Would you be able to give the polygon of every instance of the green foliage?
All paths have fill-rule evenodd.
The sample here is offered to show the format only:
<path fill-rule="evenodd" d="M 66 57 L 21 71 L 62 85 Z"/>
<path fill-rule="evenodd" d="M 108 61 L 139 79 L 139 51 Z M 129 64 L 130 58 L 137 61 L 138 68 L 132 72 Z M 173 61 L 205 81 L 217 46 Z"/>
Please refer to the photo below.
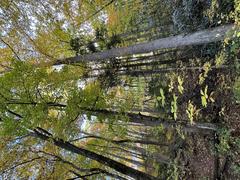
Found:
<path fill-rule="evenodd" d="M 202 105 L 203 107 L 207 107 L 207 102 L 208 96 L 207 92 L 208 86 L 205 86 L 204 92 L 203 90 L 200 90 L 201 98 Z"/>
<path fill-rule="evenodd" d="M 154 127 L 152 130 L 153 135 L 156 136 L 162 136 L 164 132 L 164 128 L 163 125 L 159 125 L 159 126 Z"/>
<path fill-rule="evenodd" d="M 157 96 L 157 100 L 161 102 L 161 106 L 164 107 L 166 102 L 165 103 L 165 98 L 163 89 L 161 87 L 160 89 L 160 96 Z"/>
<path fill-rule="evenodd" d="M 226 60 L 226 54 L 223 52 L 220 53 L 220 54 L 216 56 L 215 61 L 216 66 L 218 67 L 224 64 Z"/>
<path fill-rule="evenodd" d="M 210 5 L 209 1 L 186 0 L 182 0 L 182 1 L 179 0 L 174 3 L 174 4 L 175 7 L 172 16 L 173 22 L 176 30 L 175 31 L 179 33 L 179 32 L 183 33 L 184 32 L 186 33 L 197 30 L 198 29 L 202 29 L 208 25 L 209 21 L 208 17 L 203 12 L 210 8 L 209 5 Z"/>
<path fill-rule="evenodd" d="M 168 175 L 167 180 L 178 180 L 180 175 L 179 172 L 180 174 L 179 170 L 180 170 L 177 165 L 177 158 L 175 158 L 173 163 L 169 165 L 170 167 L 168 169 L 168 173 L 167 171 Z"/>
<path fill-rule="evenodd" d="M 27 129 L 33 129 L 36 127 L 42 127 L 58 125 L 55 132 L 61 132 L 61 135 L 58 133 L 59 137 L 63 137 L 65 127 L 66 127 L 70 120 L 63 120 L 62 113 L 61 113 L 61 120 L 56 117 L 59 112 L 63 108 L 57 105 L 66 102 L 68 97 L 73 89 L 77 89 L 77 80 L 80 75 L 75 75 L 76 70 L 72 72 L 71 68 L 64 68 L 64 70 L 59 72 L 53 71 L 51 69 L 41 68 L 37 68 L 29 64 L 30 63 L 15 61 L 13 64 L 14 69 L 0 78 L 0 83 L 3 88 L 0 92 L 2 95 L 0 102 L 2 103 L 1 116 L 4 120 L 4 126 L 6 126 L 6 132 L 12 133 L 16 133 L 16 135 L 21 135 L 26 132 Z M 72 132 L 71 128 L 69 128 L 69 132 Z M 50 114 L 56 114 L 54 116 Z"/>
<path fill-rule="evenodd" d="M 190 121 L 191 126 L 194 122 L 193 123 L 194 117 L 195 119 L 198 114 L 200 110 L 197 110 L 196 106 L 194 104 L 193 105 L 191 101 L 189 101 L 188 104 L 186 111 L 189 119 Z"/>
<path fill-rule="evenodd" d="M 203 69 L 204 72 L 199 75 L 199 84 L 203 84 L 203 83 L 205 80 L 208 74 L 208 73 L 211 69 L 211 63 L 207 62 L 205 64 L 204 62 Z"/>
<path fill-rule="evenodd" d="M 76 56 L 85 54 L 90 53 L 97 52 L 98 50 L 94 42 L 95 41 L 89 40 L 87 39 L 89 38 L 83 35 L 78 36 L 80 37 L 72 38 L 70 41 L 70 46 L 72 51 L 74 51 Z"/>
<path fill-rule="evenodd" d="M 174 93 L 173 95 L 173 100 L 171 102 L 171 112 L 173 115 L 174 120 L 178 119 L 177 118 L 177 108 L 178 110 L 177 105 L 177 98 L 178 98 Z"/>
<path fill-rule="evenodd" d="M 70 42 L 71 50 L 75 51 L 76 55 L 76 56 L 80 54 L 84 54 L 85 52 L 85 50 L 83 46 L 84 46 L 85 42 L 82 41 L 84 40 L 78 37 L 76 38 L 74 38 L 70 40 Z"/>
<path fill-rule="evenodd" d="M 179 90 L 180 94 L 183 94 L 183 89 L 184 91 L 183 84 L 183 78 L 182 80 L 180 76 L 178 76 L 178 92 Z"/>
<path fill-rule="evenodd" d="M 225 154 L 230 153 L 230 147 L 229 142 L 230 144 L 231 138 L 230 131 L 224 128 L 220 129 L 219 128 L 218 133 L 220 143 L 216 145 L 216 149 L 217 148 L 219 153 L 223 155 L 227 155 Z"/>
<path fill-rule="evenodd" d="M 213 92 L 209 93 L 211 94 L 209 96 L 207 90 L 208 92 L 208 86 L 205 86 L 204 92 L 203 90 L 200 90 L 201 98 L 202 106 L 206 108 L 209 101 L 210 102 L 215 102 L 215 101 L 212 96 L 213 96 Z"/>
<path fill-rule="evenodd" d="M 211 24 L 223 24 L 227 22 L 231 21 L 235 18 L 232 15 L 232 14 L 234 10 L 234 1 L 230 0 L 224 0 L 220 2 L 220 1 L 215 0 L 213 1 L 212 1 L 210 9 L 207 10 L 206 13 L 211 22 Z"/>
<path fill-rule="evenodd" d="M 172 92 L 174 88 L 174 83 L 172 78 L 171 77 L 169 84 L 168 83 L 168 88 L 169 92 Z"/>
<path fill-rule="evenodd" d="M 239 175 L 240 173 L 240 165 L 234 164 L 236 165 L 233 165 L 231 169 L 233 170 L 234 174 Z"/>
<path fill-rule="evenodd" d="M 126 126 L 131 120 L 128 114 L 132 107 L 145 110 L 152 106 L 152 97 L 156 97 L 161 112 L 158 118 L 169 119 L 170 115 L 176 120 L 184 121 L 188 118 L 191 125 L 198 121 L 199 103 L 211 110 L 209 103 L 213 103 L 213 88 L 208 84 L 209 76 L 216 71 L 211 68 L 213 59 L 209 58 L 217 51 L 200 52 L 204 59 L 198 59 L 199 62 L 206 62 L 203 66 L 203 70 L 199 77 L 199 82 L 193 85 L 193 89 L 189 88 L 191 81 L 185 81 L 185 75 L 198 77 L 199 71 L 181 72 L 181 68 L 189 62 L 177 62 L 175 67 L 180 67 L 177 73 L 153 75 L 150 90 L 150 102 L 145 97 L 147 93 L 146 88 L 148 84 L 145 80 L 137 82 L 137 88 L 131 88 L 125 91 L 123 87 L 116 88 L 118 77 L 113 73 L 123 61 L 116 59 L 107 64 L 104 68 L 110 68 L 106 76 L 115 82 L 108 88 L 101 82 L 90 80 L 86 80 L 83 87 L 79 87 L 80 82 L 85 81 L 82 77 L 89 69 L 88 64 L 66 65 L 59 69 L 55 69 L 50 67 L 54 60 L 76 55 L 83 55 L 117 47 L 123 42 L 119 35 L 129 31 L 130 39 L 135 37 L 131 30 L 137 30 L 145 27 L 156 26 L 148 32 L 157 36 L 155 32 L 159 24 L 164 28 L 160 36 L 173 33 L 165 30 L 165 25 L 172 21 L 178 32 L 187 32 L 207 27 L 209 22 L 213 21 L 212 27 L 236 19 L 235 24 L 239 24 L 239 0 L 235 0 L 235 13 L 232 9 L 233 1 L 226 0 L 219 2 L 213 1 L 210 8 L 210 1 L 186 0 L 174 0 L 174 6 L 168 1 L 161 2 L 155 1 L 116 1 L 91 18 L 89 16 L 102 8 L 103 0 L 89 1 L 56 2 L 28 1 L 20 3 L 4 1 L 0 2 L 2 18 L 0 24 L 4 27 L 1 35 L 16 51 L 24 61 L 11 60 L 14 54 L 7 52 L 11 49 L 1 49 L 1 61 L 7 59 L 3 64 L 10 64 L 10 68 L 0 76 L 0 139 L 0 170 L 3 166 L 10 167 L 17 163 L 37 156 L 41 156 L 40 160 L 23 165 L 13 170 L 11 175 L 25 179 L 30 178 L 31 175 L 38 179 L 64 179 L 75 178 L 68 173 L 74 168 L 54 157 L 32 151 L 39 150 L 49 152 L 73 163 L 82 168 L 96 168 L 100 167 L 111 172 L 109 168 L 83 156 L 76 156 L 60 149 L 53 145 L 53 141 L 42 143 L 34 137 L 27 136 L 22 139 L 12 140 L 17 137 L 26 135 L 32 130 L 38 127 L 46 129 L 55 137 L 65 140 L 71 140 L 81 137 L 79 131 L 85 130 L 97 135 L 114 140 L 120 138 L 134 138 L 127 133 L 132 127 L 137 136 L 144 132 L 148 138 L 150 130 L 152 139 L 175 144 L 165 147 L 129 144 L 122 146 L 91 137 L 72 142 L 77 146 L 82 147 L 127 164 L 125 160 L 110 155 L 110 153 L 124 157 L 129 156 L 111 147 L 137 151 L 142 148 L 144 156 L 156 152 L 158 156 L 162 152 L 171 158 L 177 153 L 179 155 L 166 163 L 162 170 L 169 175 L 168 179 L 183 179 L 180 164 L 182 155 L 187 158 L 191 158 L 180 152 L 176 152 L 176 145 L 181 137 L 187 145 L 189 139 L 183 130 L 183 126 L 173 124 L 174 130 L 166 130 L 162 125 L 151 128 L 144 126 L 138 127 Z M 239 52 L 239 31 L 235 30 L 233 40 L 226 40 L 222 52 L 216 56 L 215 63 L 217 67 L 227 64 L 237 63 L 237 56 Z M 229 152 L 232 144 L 239 147 L 239 141 L 232 142 L 229 129 L 222 129 L 218 132 L 220 142 L 217 146 L 219 153 L 224 154 Z M 178 53 L 165 53 L 161 58 L 168 59 L 183 54 Z M 219 114 L 227 121 L 225 115 L 229 109 L 218 104 L 221 110 Z M 235 97 L 239 102 L 239 83 L 236 81 L 234 88 Z M 103 174 L 89 178 L 94 179 L 103 179 L 107 175 Z M 154 165 L 151 164 L 149 169 L 142 171 L 154 173 Z M 145 121 L 144 116 L 139 112 L 139 119 Z M 148 158 L 143 162 L 148 169 Z M 204 89 L 200 89 L 201 103 L 199 96 L 199 84 Z M 112 109 L 118 112 L 110 114 Z M 214 10 L 208 14 L 207 9 Z M 158 64 L 157 68 L 166 66 Z M 21 13 L 27 9 L 29 13 Z M 95 32 L 87 32 L 95 28 Z M 218 7 L 224 8 L 223 13 Z M 106 22 L 101 21 L 106 16 Z M 130 77 L 120 77 L 125 80 Z M 153 161 L 158 160 L 153 155 Z M 231 11 L 231 17 L 227 11 Z M 140 42 L 137 36 L 135 40 Z M 147 36 L 141 39 L 147 40 Z M 145 32 L 140 34 L 144 37 Z M 161 21 L 157 23 L 157 18 Z M 134 166 L 141 170 L 139 166 Z M 127 26 L 132 23 L 131 27 Z"/>

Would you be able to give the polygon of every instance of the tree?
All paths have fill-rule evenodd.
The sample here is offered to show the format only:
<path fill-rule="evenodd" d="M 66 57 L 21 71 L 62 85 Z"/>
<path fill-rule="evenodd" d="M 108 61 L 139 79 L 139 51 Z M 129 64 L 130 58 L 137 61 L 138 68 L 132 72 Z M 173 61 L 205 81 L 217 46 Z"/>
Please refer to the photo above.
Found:
<path fill-rule="evenodd" d="M 71 1 L 16 1 L 2 0 L 0 4 L 0 73 L 0 179 L 27 179 L 31 178 L 42 179 L 102 179 L 109 177 L 116 179 L 191 179 L 200 174 L 215 179 L 221 177 L 226 168 L 230 170 L 229 159 L 239 161 L 235 156 L 238 142 L 233 136 L 240 134 L 237 130 L 238 109 L 233 102 L 233 92 L 231 88 L 235 82 L 239 51 L 239 31 L 235 31 L 225 40 L 232 28 L 237 30 L 239 3 L 224 5 L 228 1 L 208 3 L 182 0 L 166 1 L 153 0 L 148 2 L 142 0 L 130 1 L 121 0 Z M 232 11 L 222 24 L 217 14 L 226 15 L 214 10 L 217 6 Z M 176 35 L 175 26 L 179 30 L 186 29 L 196 31 Z M 100 71 L 88 79 L 89 71 Z M 215 154 L 209 153 L 209 148 L 214 144 Z M 192 18 L 200 21 L 189 22 Z M 186 16 L 182 21 L 181 15 Z"/>
<path fill-rule="evenodd" d="M 73 137 L 77 137 L 78 128 L 74 127 L 81 113 L 83 114 L 88 114 L 86 111 L 86 107 L 93 107 L 98 108 L 107 106 L 106 101 L 103 95 L 103 91 L 99 87 L 98 83 L 90 85 L 83 90 L 77 89 L 76 79 L 69 82 L 65 77 L 54 71 L 47 72 L 45 68 L 35 69 L 35 67 L 24 62 L 16 62 L 13 66 L 13 70 L 3 76 L 0 81 L 3 88 L 1 91 L 1 105 L 2 103 L 1 116 L 2 123 L 1 126 L 1 136 L 5 137 L 8 136 L 16 137 L 23 136 L 27 138 L 34 135 L 30 129 L 35 129 L 35 134 L 44 140 L 48 140 L 50 138 L 41 133 L 49 134 L 40 127 L 51 128 L 53 134 L 63 138 L 64 139 L 56 139 L 56 145 L 72 152 L 83 155 L 86 158 L 90 158 L 103 164 L 107 167 L 113 168 L 119 172 L 138 179 L 142 177 L 145 179 L 155 179 L 152 176 L 127 166 L 124 164 L 117 161 L 83 148 L 79 148 L 76 146 L 66 142 L 65 140 Z M 19 165 L 13 165 L 9 170 L 14 169 L 23 165 L 35 166 L 36 164 L 32 162 L 41 158 L 29 155 L 31 158 L 27 159 L 23 159 Z M 22 150 L 26 153 L 28 145 L 33 148 L 39 143 L 35 140 L 28 144 L 23 143 Z M 151 141 L 141 141 L 146 144 L 152 143 Z M 125 140 L 122 142 L 135 142 L 132 140 Z M 66 102 L 68 106 L 60 103 Z M 46 79 L 48 73 L 50 79 Z M 63 71 L 65 75 L 67 70 Z M 104 169 L 102 172 L 107 173 Z M 72 75 L 70 79 L 74 79 Z M 58 95 L 54 93 L 58 91 Z M 10 142 L 6 142 L 5 146 Z M 20 152 L 16 149 L 16 153 Z M 69 118 L 68 120 L 63 117 Z M 68 125 L 68 131 L 66 128 Z M 71 147 L 69 150 L 69 144 Z M 68 88 L 66 87 L 72 85 Z"/>
<path fill-rule="evenodd" d="M 151 52 L 155 50 L 170 48 L 174 48 L 184 46 L 191 45 L 195 45 L 213 42 L 223 40 L 226 35 L 234 26 L 235 25 L 226 25 L 224 26 L 223 26 L 207 30 L 205 30 L 197 32 L 187 35 L 179 35 L 161 39 L 156 40 L 149 42 L 127 47 L 119 48 L 112 49 L 107 51 L 96 53 L 88 55 L 80 56 L 73 57 L 62 60 L 58 60 L 55 64 L 55 65 L 62 64 L 68 64 L 80 62 L 84 61 L 88 62 L 109 59 L 114 57 L 118 57 L 125 56 L 133 54 L 146 53 Z"/>
<path fill-rule="evenodd" d="M 78 154 L 82 155 L 97 161 L 110 167 L 118 171 L 119 172 L 139 180 L 144 179 L 148 179 L 146 180 L 157 179 L 149 175 L 142 172 L 126 166 L 126 165 L 119 163 L 118 162 L 95 153 L 82 148 L 77 147 L 68 142 L 65 141 L 61 139 L 57 139 L 49 137 L 50 133 L 44 134 L 47 131 L 43 131 L 44 133 L 38 130 L 40 129 L 35 129 L 34 131 L 37 137 L 41 138 L 43 140 L 47 140 L 52 139 L 54 144 L 57 146 L 72 152 Z"/>

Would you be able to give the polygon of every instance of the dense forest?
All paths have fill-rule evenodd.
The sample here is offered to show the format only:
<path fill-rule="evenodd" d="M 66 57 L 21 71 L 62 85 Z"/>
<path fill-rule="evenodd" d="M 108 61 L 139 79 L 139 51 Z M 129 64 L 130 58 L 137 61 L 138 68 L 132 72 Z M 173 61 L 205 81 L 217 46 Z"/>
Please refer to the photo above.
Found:
<path fill-rule="evenodd" d="M 236 180 L 240 178 L 240 0 L 34 0 L 0 0 L 0 180 L 26 179 L 61 180 L 73 180 L 77 179 L 88 180 L 166 180 L 191 179 Z"/>

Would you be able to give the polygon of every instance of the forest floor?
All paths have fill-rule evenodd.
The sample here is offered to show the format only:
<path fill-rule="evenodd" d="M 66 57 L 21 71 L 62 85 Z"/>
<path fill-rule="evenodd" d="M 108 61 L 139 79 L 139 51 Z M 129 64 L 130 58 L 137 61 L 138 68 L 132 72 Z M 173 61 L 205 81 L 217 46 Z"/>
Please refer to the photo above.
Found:
<path fill-rule="evenodd" d="M 214 124 L 217 126 L 217 130 L 212 132 L 211 134 L 185 133 L 175 131 L 171 132 L 171 138 L 168 138 L 168 131 L 160 132 L 164 134 L 159 135 L 168 140 L 171 145 L 169 150 L 170 154 L 167 153 L 171 160 L 174 165 L 170 166 L 159 165 L 160 174 L 165 167 L 167 169 L 172 168 L 168 173 L 167 177 L 182 179 L 190 179 L 194 180 L 211 179 L 231 180 L 240 179 L 240 138 L 240 104 L 237 103 L 232 90 L 236 79 L 235 72 L 221 71 L 216 72 L 212 71 L 209 75 L 206 80 L 209 89 L 208 93 L 213 92 L 215 101 L 214 103 L 209 103 L 207 108 L 202 108 L 200 95 L 198 85 L 193 85 L 199 75 L 197 74 L 189 74 L 185 77 L 191 76 L 192 81 L 189 80 L 184 90 L 191 93 L 186 93 L 186 95 L 182 95 L 183 99 L 178 110 L 180 119 L 186 119 L 186 106 L 189 99 L 193 99 L 197 105 L 201 110 L 201 115 L 198 119 L 199 122 L 206 122 Z M 160 154 L 166 153 L 160 146 L 157 150 Z M 193 94 L 194 91 L 199 92 Z"/>
<path fill-rule="evenodd" d="M 225 127 L 232 130 L 229 137 L 218 137 L 221 138 L 216 140 L 217 133 L 211 136 L 191 135 L 186 138 L 185 144 L 181 158 L 181 162 L 183 163 L 184 167 L 184 179 L 226 179 L 231 180 L 240 179 L 239 173 L 234 170 L 235 165 L 240 163 L 240 154 L 239 149 L 234 142 L 234 139 L 239 137 L 240 133 L 240 105 L 236 104 L 231 106 L 228 111 L 225 115 L 226 122 Z M 223 142 L 218 142 L 223 138 L 224 138 Z"/>

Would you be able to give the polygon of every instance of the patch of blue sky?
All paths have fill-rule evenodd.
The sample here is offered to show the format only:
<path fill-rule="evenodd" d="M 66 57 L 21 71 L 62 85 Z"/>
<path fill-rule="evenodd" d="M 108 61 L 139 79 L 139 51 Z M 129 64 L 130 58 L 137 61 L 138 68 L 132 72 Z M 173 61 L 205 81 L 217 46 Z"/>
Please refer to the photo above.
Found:
<path fill-rule="evenodd" d="M 99 11 L 98 19 L 104 23 L 105 25 L 107 23 L 108 19 L 108 14 L 107 16 L 106 12 L 102 11 L 100 13 Z"/>
<path fill-rule="evenodd" d="M 64 64 L 60 65 L 56 65 L 52 66 L 53 70 L 54 70 L 58 72 L 62 70 L 64 66 Z"/>
<path fill-rule="evenodd" d="M 77 82 L 77 86 L 79 90 L 84 89 L 86 85 L 86 81 L 82 80 L 78 80 Z"/>
<path fill-rule="evenodd" d="M 82 25 L 81 23 L 80 32 L 82 32 L 83 35 L 94 35 L 94 30 L 90 22 L 84 22 Z"/>

